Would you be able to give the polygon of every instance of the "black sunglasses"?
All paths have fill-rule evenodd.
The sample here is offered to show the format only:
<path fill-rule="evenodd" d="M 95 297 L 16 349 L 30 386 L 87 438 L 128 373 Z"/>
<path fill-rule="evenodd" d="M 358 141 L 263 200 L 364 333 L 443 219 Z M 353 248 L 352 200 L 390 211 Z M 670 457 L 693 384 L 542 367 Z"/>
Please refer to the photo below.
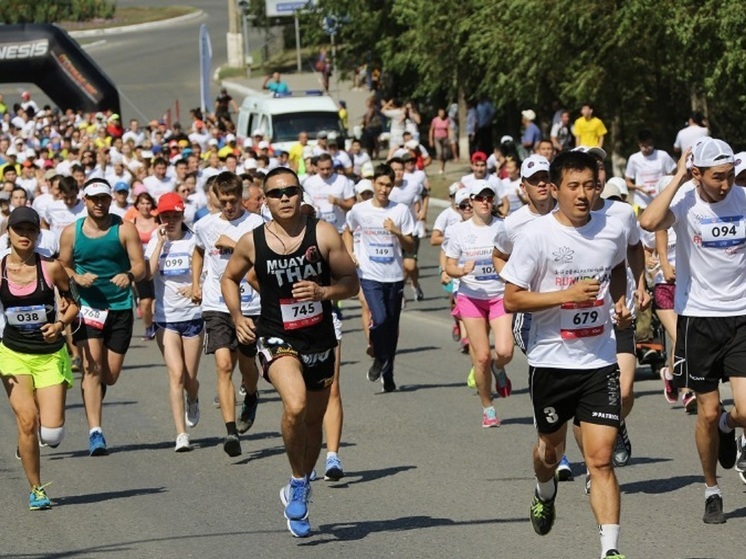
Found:
<path fill-rule="evenodd" d="M 301 186 L 287 186 L 289 187 L 273 189 L 265 192 L 266 197 L 276 199 L 280 199 L 284 196 L 287 196 L 289 198 L 300 195 L 301 190 Z"/>
<path fill-rule="evenodd" d="M 466 210 L 471 209 L 471 205 L 468 203 L 463 203 L 458 205 L 458 208 L 462 210 Z"/>

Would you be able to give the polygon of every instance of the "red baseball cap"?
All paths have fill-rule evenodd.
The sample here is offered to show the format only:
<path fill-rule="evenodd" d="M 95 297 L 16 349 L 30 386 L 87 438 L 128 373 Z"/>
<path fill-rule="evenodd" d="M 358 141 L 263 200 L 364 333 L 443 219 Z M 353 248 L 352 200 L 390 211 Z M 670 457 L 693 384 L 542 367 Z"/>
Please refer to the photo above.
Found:
<path fill-rule="evenodd" d="M 166 212 L 179 212 L 183 213 L 185 209 L 184 203 L 181 197 L 176 192 L 170 192 L 162 195 L 159 199 L 157 206 L 157 210 L 159 214 Z"/>
<path fill-rule="evenodd" d="M 471 162 L 473 163 L 479 161 L 486 162 L 487 160 L 487 156 L 484 152 L 480 151 L 477 151 L 472 154 L 471 158 Z"/>

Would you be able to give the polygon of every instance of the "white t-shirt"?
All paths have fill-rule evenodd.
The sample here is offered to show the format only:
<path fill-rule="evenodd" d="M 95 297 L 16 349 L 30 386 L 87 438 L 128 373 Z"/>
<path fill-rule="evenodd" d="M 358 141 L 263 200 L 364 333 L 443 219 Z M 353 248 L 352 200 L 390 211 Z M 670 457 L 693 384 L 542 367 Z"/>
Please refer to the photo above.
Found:
<path fill-rule="evenodd" d="M 353 173 L 358 176 L 361 176 L 361 171 L 362 165 L 366 163 L 371 161 L 370 157 L 367 152 L 362 152 L 353 155 Z"/>
<path fill-rule="evenodd" d="M 128 203 L 126 207 L 122 208 L 117 203 L 112 202 L 109 211 L 110 214 L 113 214 L 123 218 L 128 210 L 133 206 Z"/>
<path fill-rule="evenodd" d="M 474 176 L 474 172 L 461 177 L 460 182 L 464 188 L 468 188 L 477 180 L 485 180 L 497 189 L 498 199 L 501 200 L 506 195 L 503 181 L 496 175 L 488 173 L 484 179 L 478 179 Z"/>
<path fill-rule="evenodd" d="M 519 233 L 525 225 L 532 222 L 542 215 L 531 212 L 529 204 L 524 206 L 509 214 L 504 220 L 503 227 L 499 229 L 495 238 L 495 248 L 502 253 L 509 256 L 512 252 Z"/>
<path fill-rule="evenodd" d="M 590 222 L 580 228 L 564 226 L 557 221 L 554 212 L 534 220 L 532 227 L 526 228 L 516 242 L 512 255 L 502 272 L 503 279 L 522 288 L 541 293 L 563 290 L 580 279 L 594 278 L 600 281 L 601 289 L 597 301 L 586 306 L 567 304 L 541 311 L 533 312 L 527 355 L 530 366 L 578 370 L 593 369 L 616 364 L 616 345 L 611 315 L 612 301 L 609 291 L 611 271 L 626 258 L 627 240 L 622 223 L 616 219 L 593 213 Z"/>
<path fill-rule="evenodd" d="M 675 311 L 680 315 L 704 317 L 733 316 L 746 316 L 746 190 L 733 186 L 724 200 L 714 203 L 707 203 L 701 199 L 698 188 L 689 190 L 682 196 L 675 197 L 670 208 L 676 220 L 673 226 L 678 241 L 676 245 L 676 281 Z"/>
<path fill-rule="evenodd" d="M 702 127 L 698 125 L 691 126 L 687 126 L 678 132 L 674 144 L 674 148 L 684 151 L 690 147 L 692 147 L 699 138 L 709 135 L 709 131 L 706 127 Z"/>
<path fill-rule="evenodd" d="M 186 231 L 182 239 L 174 241 L 166 241 L 163 246 L 159 258 L 159 268 L 153 278 L 155 293 L 155 322 L 180 322 L 193 320 L 201 317 L 201 307 L 194 304 L 179 293 L 180 288 L 187 287 L 192 284 L 191 268 L 195 244 L 195 238 L 192 232 Z M 153 235 L 145 250 L 145 256 L 147 260 L 153 258 L 158 241 L 157 235 Z"/>
<path fill-rule="evenodd" d="M 385 219 L 391 219 L 396 227 L 400 229 L 403 235 L 412 235 L 415 224 L 410 212 L 406 206 L 390 201 L 388 206 L 384 208 L 374 207 L 372 199 L 354 205 L 347 215 L 346 226 L 353 234 L 359 230 L 360 241 L 356 245 L 356 256 L 359 266 L 358 275 L 363 279 L 386 283 L 402 281 L 404 276 L 401 245 L 398 238 L 384 228 Z"/>
<path fill-rule="evenodd" d="M 521 179 L 512 180 L 507 178 L 502 181 L 503 185 L 502 190 L 503 196 L 507 196 L 510 207 L 509 212 L 512 213 L 520 209 L 524 205 L 518 193 L 521 187 Z M 501 194 L 499 190 L 497 194 Z"/>
<path fill-rule="evenodd" d="M 233 251 L 215 248 L 215 244 L 220 236 L 224 235 L 237 242 L 244 234 L 265 223 L 260 216 L 246 211 L 239 217 L 231 222 L 221 218 L 222 213 L 211 214 L 195 222 L 195 240 L 196 246 L 204 250 L 204 273 L 202 311 L 229 312 L 222 295 L 220 281 Z M 260 296 L 256 293 L 244 279 L 241 283 L 241 303 L 242 313 L 247 316 L 260 314 Z"/>
<path fill-rule="evenodd" d="M 451 225 L 462 221 L 462 217 L 460 213 L 452 207 L 449 207 L 442 211 L 437 217 L 433 226 L 433 230 L 438 230 L 444 235 Z"/>
<path fill-rule="evenodd" d="M 175 189 L 176 181 L 174 177 L 167 176 L 162 180 L 152 175 L 151 175 L 143 179 L 143 184 L 146 188 L 148 192 L 157 202 L 160 196 L 168 192 L 173 192 Z"/>
<path fill-rule="evenodd" d="M 416 208 L 416 204 L 421 198 L 424 187 L 422 183 L 414 180 L 410 181 L 405 178 L 400 186 L 394 186 L 388 196 L 391 201 L 405 205 L 409 210 L 414 221 L 417 222 Z"/>
<path fill-rule="evenodd" d="M 63 200 L 56 200 L 47 207 L 44 216 L 45 220 L 49 226 L 49 230 L 53 232 L 58 240 L 64 228 L 78 219 L 87 216 L 87 210 L 85 205 L 81 200 L 72 208 L 68 207 Z"/>
<path fill-rule="evenodd" d="M 647 207 L 657 193 L 657 185 L 658 181 L 662 176 L 672 174 L 676 168 L 676 163 L 670 155 L 664 151 L 656 149 L 651 155 L 646 157 L 640 152 L 633 153 L 629 158 L 625 172 L 625 177 L 633 181 L 635 185 L 644 187 L 645 191 L 638 190 L 634 192 L 634 202 L 641 208 Z"/>
<path fill-rule="evenodd" d="M 474 269 L 468 274 L 459 278 L 459 284 L 458 293 L 470 298 L 484 300 L 502 298 L 504 294 L 504 283 L 494 267 L 492 255 L 498 229 L 503 227 L 503 220 L 493 217 L 491 223 L 486 226 L 477 226 L 472 219 L 453 225 L 449 231 L 448 243 L 445 249 L 446 258 L 457 259 L 460 265 L 473 260 L 475 264 Z"/>
<path fill-rule="evenodd" d="M 43 193 L 38 196 L 33 200 L 32 204 L 32 208 L 37 211 L 40 217 L 45 216 L 46 210 L 55 200 L 52 194 L 48 193 Z"/>
<path fill-rule="evenodd" d="M 314 175 L 307 178 L 303 185 L 304 190 L 312 197 L 317 217 L 326 221 L 336 227 L 339 232 L 344 231 L 345 217 L 345 212 L 341 207 L 331 204 L 328 199 L 330 195 L 345 200 L 355 197 L 354 186 L 352 182 L 344 176 L 339 174 L 332 174 L 327 182 L 319 175 Z"/>

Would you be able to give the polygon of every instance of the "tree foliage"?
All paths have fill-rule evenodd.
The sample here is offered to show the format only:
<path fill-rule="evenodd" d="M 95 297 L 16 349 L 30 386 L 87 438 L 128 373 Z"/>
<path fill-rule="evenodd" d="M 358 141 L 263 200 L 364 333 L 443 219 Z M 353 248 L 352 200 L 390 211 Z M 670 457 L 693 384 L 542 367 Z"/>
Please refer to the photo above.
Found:
<path fill-rule="evenodd" d="M 614 146 L 624 153 L 634 148 L 636 132 L 641 128 L 651 128 L 660 139 L 659 144 L 667 148 L 693 109 L 704 111 L 714 132 L 738 146 L 746 146 L 746 126 L 741 122 L 746 96 L 746 3 L 709 0 L 495 0 L 370 0 L 319 0 L 315 12 L 304 17 L 305 35 L 323 41 L 318 21 L 321 14 L 334 14 L 344 18 L 337 41 L 344 46 L 338 62 L 345 64 L 380 62 L 387 75 L 388 95 L 445 101 L 456 100 L 460 89 L 473 98 L 485 95 L 517 124 L 519 109 L 533 107 L 546 121 L 551 117 L 553 100 L 568 108 L 577 110 L 582 102 L 591 101 L 612 132 Z"/>
<path fill-rule="evenodd" d="M 96 18 L 111 18 L 115 15 L 116 0 L 0 0 L 0 23 L 9 24 L 40 23 L 54 23 L 64 21 L 86 21 Z"/>

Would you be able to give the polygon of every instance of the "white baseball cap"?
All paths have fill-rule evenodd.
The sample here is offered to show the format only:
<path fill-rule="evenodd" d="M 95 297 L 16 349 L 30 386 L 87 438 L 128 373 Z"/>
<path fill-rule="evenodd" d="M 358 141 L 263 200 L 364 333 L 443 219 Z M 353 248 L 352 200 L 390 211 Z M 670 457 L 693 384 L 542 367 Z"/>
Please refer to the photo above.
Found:
<path fill-rule="evenodd" d="M 532 109 L 522 110 L 521 114 L 523 118 L 528 120 L 533 122 L 536 118 L 536 113 Z"/>
<path fill-rule="evenodd" d="M 361 179 L 355 186 L 355 190 L 356 194 L 361 194 L 364 192 L 374 192 L 373 183 L 368 179 Z"/>
<path fill-rule="evenodd" d="M 461 188 L 456 192 L 455 196 L 455 200 L 456 205 L 459 205 L 465 201 L 469 200 L 470 194 L 469 189 L 465 188 Z"/>
<path fill-rule="evenodd" d="M 448 191 L 449 192 L 449 196 L 454 196 L 458 190 L 462 188 L 462 186 L 460 182 L 456 181 L 449 186 Z"/>
<path fill-rule="evenodd" d="M 84 188 L 84 197 L 90 197 L 100 195 L 107 195 L 112 197 L 112 191 L 110 186 L 107 181 L 101 180 L 97 180 L 89 184 Z"/>
<path fill-rule="evenodd" d="M 746 170 L 746 150 L 745 151 L 734 154 L 735 173 L 736 177 Z"/>
<path fill-rule="evenodd" d="M 510 135 L 503 135 L 500 140 L 500 144 L 510 143 L 514 142 L 514 138 Z"/>
<path fill-rule="evenodd" d="M 252 133 L 252 137 L 261 136 L 263 137 L 264 135 L 264 130 L 260 128 L 256 128 Z"/>
<path fill-rule="evenodd" d="M 617 198 L 621 201 L 623 199 L 622 194 L 620 190 L 617 185 L 612 182 L 607 182 L 601 194 L 602 199 Z"/>
<path fill-rule="evenodd" d="M 543 171 L 549 173 L 550 165 L 549 161 L 544 156 L 537 154 L 533 154 L 524 160 L 521 166 L 521 178 L 528 178 L 539 172 Z"/>
<path fill-rule="evenodd" d="M 619 191 L 622 196 L 627 197 L 629 196 L 629 190 L 627 186 L 626 181 L 621 177 L 612 177 L 607 180 L 607 184 L 612 184 Z"/>
<path fill-rule="evenodd" d="M 582 152 L 587 153 L 600 159 L 604 161 L 607 155 L 606 151 L 601 148 L 596 146 L 592 147 L 588 146 L 578 146 L 571 151 L 578 151 Z"/>
<path fill-rule="evenodd" d="M 225 140 L 227 144 L 228 143 L 236 141 L 236 137 L 234 134 L 230 133 L 229 133 L 225 136 Z"/>
<path fill-rule="evenodd" d="M 270 145 L 268 142 L 264 141 L 260 141 L 258 144 L 258 149 L 262 150 L 267 149 L 269 149 Z"/>
<path fill-rule="evenodd" d="M 470 196 L 474 196 L 478 195 L 485 190 L 488 190 L 492 192 L 494 196 L 497 196 L 497 192 L 496 187 L 487 181 L 483 180 L 476 180 L 471 184 L 469 188 L 469 192 Z"/>
<path fill-rule="evenodd" d="M 404 145 L 404 147 L 411 150 L 415 150 L 418 149 L 419 143 L 417 140 L 412 139 L 407 141 Z"/>
<path fill-rule="evenodd" d="M 725 142 L 721 140 L 712 138 L 706 138 L 701 142 L 694 146 L 693 153 L 693 166 L 701 168 L 707 168 L 725 164 L 734 163 L 734 153 L 731 147 Z"/>

